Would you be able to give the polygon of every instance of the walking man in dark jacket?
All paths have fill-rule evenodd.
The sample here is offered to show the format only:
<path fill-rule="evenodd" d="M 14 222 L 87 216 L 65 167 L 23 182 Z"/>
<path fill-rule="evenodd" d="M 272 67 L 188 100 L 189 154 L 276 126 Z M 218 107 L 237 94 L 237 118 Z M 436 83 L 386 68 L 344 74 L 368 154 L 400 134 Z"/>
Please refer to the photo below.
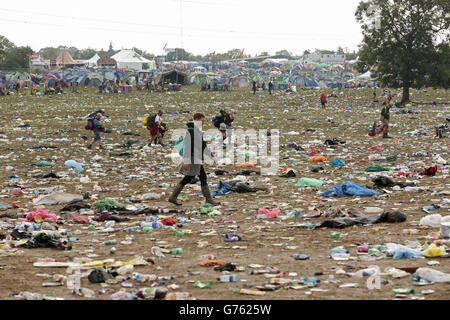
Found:
<path fill-rule="evenodd" d="M 392 137 L 388 136 L 389 123 L 390 119 L 390 114 L 391 104 L 389 103 L 384 102 L 383 105 L 383 107 L 381 112 L 381 116 L 380 118 L 383 125 L 383 138 L 390 138 Z"/>
<path fill-rule="evenodd" d="M 183 163 L 180 172 L 185 176 L 177 185 L 168 200 L 170 202 L 178 206 L 182 204 L 177 202 L 177 198 L 186 184 L 190 183 L 195 176 L 199 176 L 201 184 L 201 189 L 207 203 L 214 205 L 218 205 L 218 203 L 214 201 L 210 193 L 207 181 L 207 176 L 203 165 L 204 155 L 205 154 L 214 159 L 214 162 L 217 163 L 217 160 L 213 157 L 211 152 L 203 139 L 202 127 L 205 121 L 205 116 L 201 113 L 196 113 L 194 116 L 194 121 L 187 124 L 188 127 L 186 135 L 184 139 L 184 148 Z"/>

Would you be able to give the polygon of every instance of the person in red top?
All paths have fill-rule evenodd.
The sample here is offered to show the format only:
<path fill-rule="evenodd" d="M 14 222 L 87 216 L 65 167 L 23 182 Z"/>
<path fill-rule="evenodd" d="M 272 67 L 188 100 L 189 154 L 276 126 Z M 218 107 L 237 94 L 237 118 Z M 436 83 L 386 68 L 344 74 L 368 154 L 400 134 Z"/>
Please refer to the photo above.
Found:
<path fill-rule="evenodd" d="M 326 107 L 326 96 L 323 92 L 320 99 L 323 109 L 324 108 Z"/>
<path fill-rule="evenodd" d="M 234 120 L 234 109 L 231 109 L 229 113 L 227 113 L 225 117 L 224 122 L 226 126 L 226 130 L 227 132 L 226 136 L 228 137 L 228 143 L 232 142 L 231 141 L 232 131 L 232 124 Z"/>

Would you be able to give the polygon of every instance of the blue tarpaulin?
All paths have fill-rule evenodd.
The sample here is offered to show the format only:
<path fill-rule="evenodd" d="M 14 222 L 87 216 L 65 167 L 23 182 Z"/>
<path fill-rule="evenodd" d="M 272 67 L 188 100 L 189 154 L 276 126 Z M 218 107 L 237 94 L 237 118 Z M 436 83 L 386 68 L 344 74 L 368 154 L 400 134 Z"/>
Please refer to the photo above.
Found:
<path fill-rule="evenodd" d="M 368 189 L 357 184 L 352 182 L 346 182 L 343 184 L 338 186 L 332 187 L 331 187 L 325 192 L 321 194 L 319 196 L 330 197 L 353 196 L 374 196 L 379 195 L 379 193 L 375 191 Z"/>

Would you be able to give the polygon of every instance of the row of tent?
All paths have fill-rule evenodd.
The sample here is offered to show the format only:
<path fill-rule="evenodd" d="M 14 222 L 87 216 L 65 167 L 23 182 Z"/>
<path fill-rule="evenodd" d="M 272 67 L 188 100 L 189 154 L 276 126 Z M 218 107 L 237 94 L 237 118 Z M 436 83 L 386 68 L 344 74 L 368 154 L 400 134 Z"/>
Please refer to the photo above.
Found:
<path fill-rule="evenodd" d="M 372 85 L 373 82 L 370 71 L 362 75 L 357 76 L 353 73 L 347 72 L 339 65 L 334 66 L 322 64 L 293 61 L 276 61 L 272 59 L 259 64 L 253 63 L 217 63 L 215 72 L 208 72 L 206 67 L 211 66 L 199 63 L 197 65 L 193 64 L 187 69 L 181 70 L 176 68 L 173 64 L 165 63 L 165 70 L 155 69 L 148 72 L 123 71 L 116 71 L 105 68 L 100 68 L 95 70 L 82 68 L 66 69 L 64 75 L 65 83 L 75 82 L 80 86 L 98 87 L 106 80 L 113 80 L 117 78 L 123 82 L 128 81 L 131 85 L 135 85 L 137 79 L 151 79 L 158 83 L 162 78 L 165 82 L 174 83 L 199 85 L 203 83 L 229 85 L 236 87 L 249 87 L 253 81 L 269 83 L 270 79 L 274 81 L 277 87 L 284 87 L 290 84 L 299 88 L 337 88 Z M 5 74 L 0 73 L 0 83 L 14 83 L 21 80 L 26 81 L 31 79 L 28 73 L 13 72 Z M 33 76 L 34 83 L 45 83 L 58 81 L 62 79 L 61 74 L 54 72 Z"/>

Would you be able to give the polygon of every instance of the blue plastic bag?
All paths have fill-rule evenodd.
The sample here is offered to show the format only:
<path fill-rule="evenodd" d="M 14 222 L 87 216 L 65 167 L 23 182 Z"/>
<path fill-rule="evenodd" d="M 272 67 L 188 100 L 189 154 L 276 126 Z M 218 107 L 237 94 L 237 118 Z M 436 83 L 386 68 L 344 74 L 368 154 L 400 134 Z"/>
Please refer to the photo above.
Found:
<path fill-rule="evenodd" d="M 177 149 L 180 156 L 183 156 L 184 154 L 184 138 L 183 138 L 179 140 L 175 143 Z"/>
<path fill-rule="evenodd" d="M 354 196 L 374 196 L 379 195 L 379 193 L 375 191 L 365 188 L 358 184 L 351 182 L 346 182 L 343 184 L 338 186 L 332 187 L 331 187 L 325 192 L 321 194 L 319 196 L 330 197 Z"/>
<path fill-rule="evenodd" d="M 332 167 L 336 167 L 345 166 L 345 162 L 344 162 L 341 160 L 334 160 L 332 163 Z"/>

